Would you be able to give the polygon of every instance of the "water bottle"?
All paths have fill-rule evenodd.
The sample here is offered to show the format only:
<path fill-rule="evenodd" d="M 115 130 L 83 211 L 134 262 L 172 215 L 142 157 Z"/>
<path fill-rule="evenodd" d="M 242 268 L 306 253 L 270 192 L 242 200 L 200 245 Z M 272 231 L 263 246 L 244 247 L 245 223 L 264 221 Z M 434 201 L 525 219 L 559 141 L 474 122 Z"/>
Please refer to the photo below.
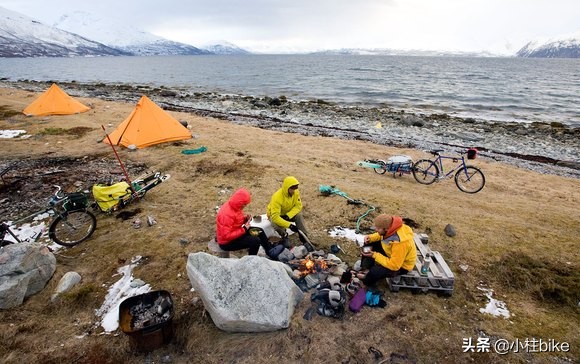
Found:
<path fill-rule="evenodd" d="M 429 267 L 431 262 L 431 257 L 430 253 L 427 253 L 424 258 L 423 263 L 421 267 L 421 274 L 426 275 L 427 275 L 429 271 Z"/>

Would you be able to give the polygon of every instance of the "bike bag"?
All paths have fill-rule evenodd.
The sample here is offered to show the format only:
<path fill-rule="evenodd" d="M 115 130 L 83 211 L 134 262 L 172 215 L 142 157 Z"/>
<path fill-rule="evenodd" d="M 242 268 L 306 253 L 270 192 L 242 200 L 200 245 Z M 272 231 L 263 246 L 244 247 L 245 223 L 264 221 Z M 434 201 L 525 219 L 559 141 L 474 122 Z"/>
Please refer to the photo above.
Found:
<path fill-rule="evenodd" d="M 469 148 L 467 152 L 467 158 L 471 160 L 475 159 L 477 154 L 477 149 L 473 148 Z"/>
<path fill-rule="evenodd" d="M 63 205 L 64 209 L 67 211 L 72 211 L 84 209 L 88 206 L 88 200 L 87 196 L 83 193 L 81 192 L 77 192 L 79 193 L 72 193 L 67 196 L 67 200 Z"/>
<path fill-rule="evenodd" d="M 127 196 L 131 195 L 132 191 L 128 183 L 123 181 L 112 185 L 100 185 L 98 184 L 93 186 L 92 189 L 93 196 L 99 207 L 102 211 L 106 212 L 113 211 L 118 204 L 122 200 Z"/>
<path fill-rule="evenodd" d="M 388 172 L 410 172 L 412 168 L 413 164 L 412 158 L 408 156 L 404 155 L 397 155 L 389 158 L 385 166 Z"/>

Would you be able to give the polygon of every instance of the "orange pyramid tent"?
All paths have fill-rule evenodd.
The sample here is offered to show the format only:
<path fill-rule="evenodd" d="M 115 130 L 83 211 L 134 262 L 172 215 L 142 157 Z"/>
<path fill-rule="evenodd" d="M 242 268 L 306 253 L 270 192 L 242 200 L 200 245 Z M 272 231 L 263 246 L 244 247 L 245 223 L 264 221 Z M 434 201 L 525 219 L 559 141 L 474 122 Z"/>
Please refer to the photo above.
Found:
<path fill-rule="evenodd" d="M 80 113 L 90 110 L 90 108 L 84 105 L 67 94 L 59 87 L 53 83 L 50 88 L 46 91 L 23 110 L 23 113 L 28 116 L 64 115 Z"/>
<path fill-rule="evenodd" d="M 188 129 L 144 95 L 143 95 L 132 112 L 109 136 L 102 141 L 109 144 L 109 140 L 115 145 L 125 146 L 134 145 L 138 148 L 142 148 L 161 143 L 193 138 Z"/>

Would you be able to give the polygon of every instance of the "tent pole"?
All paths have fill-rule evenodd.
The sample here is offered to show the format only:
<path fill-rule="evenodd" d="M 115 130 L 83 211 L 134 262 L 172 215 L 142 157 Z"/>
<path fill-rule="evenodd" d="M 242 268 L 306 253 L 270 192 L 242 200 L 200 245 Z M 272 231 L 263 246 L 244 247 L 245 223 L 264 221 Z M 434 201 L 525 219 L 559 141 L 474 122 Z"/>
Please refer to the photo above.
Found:
<path fill-rule="evenodd" d="M 106 132 L 104 125 L 100 125 L 105 133 L 105 135 L 107 138 L 121 167 L 127 181 L 130 187 L 132 192 L 136 195 L 136 191 L 134 189 L 130 179 L 126 170 L 125 169 L 123 164 L 119 157 L 109 136 Z"/>

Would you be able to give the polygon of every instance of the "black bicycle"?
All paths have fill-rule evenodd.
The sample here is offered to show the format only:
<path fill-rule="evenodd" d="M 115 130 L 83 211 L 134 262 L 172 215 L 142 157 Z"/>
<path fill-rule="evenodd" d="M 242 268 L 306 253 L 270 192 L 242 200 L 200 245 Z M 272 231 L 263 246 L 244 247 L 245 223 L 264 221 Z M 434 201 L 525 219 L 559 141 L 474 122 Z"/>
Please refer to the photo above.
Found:
<path fill-rule="evenodd" d="M 485 177 L 483 173 L 479 168 L 466 164 L 466 159 L 472 160 L 476 158 L 477 150 L 470 148 L 459 156 L 449 156 L 441 155 L 442 150 L 433 150 L 429 152 L 436 157 L 434 160 L 422 159 L 414 163 L 413 168 L 413 175 L 416 181 L 426 185 L 454 176 L 455 183 L 460 190 L 467 193 L 476 193 L 483 189 L 485 182 Z M 443 161 L 451 161 L 454 165 L 449 172 L 445 173 Z"/>
<path fill-rule="evenodd" d="M 51 213 L 54 217 L 49 227 L 48 234 L 49 238 L 58 244 L 67 247 L 72 247 L 86 240 L 92 235 L 96 228 L 96 218 L 94 214 L 89 211 L 88 192 L 63 193 L 60 186 L 55 185 L 56 191 L 54 195 L 49 199 L 47 207 L 30 215 L 16 221 L 15 224 L 31 219 L 36 216 L 45 213 Z M 11 230 L 8 224 L 2 222 L 0 225 L 0 247 L 15 243 L 21 242 L 17 235 Z M 8 233 L 15 241 L 5 239 Z"/>

